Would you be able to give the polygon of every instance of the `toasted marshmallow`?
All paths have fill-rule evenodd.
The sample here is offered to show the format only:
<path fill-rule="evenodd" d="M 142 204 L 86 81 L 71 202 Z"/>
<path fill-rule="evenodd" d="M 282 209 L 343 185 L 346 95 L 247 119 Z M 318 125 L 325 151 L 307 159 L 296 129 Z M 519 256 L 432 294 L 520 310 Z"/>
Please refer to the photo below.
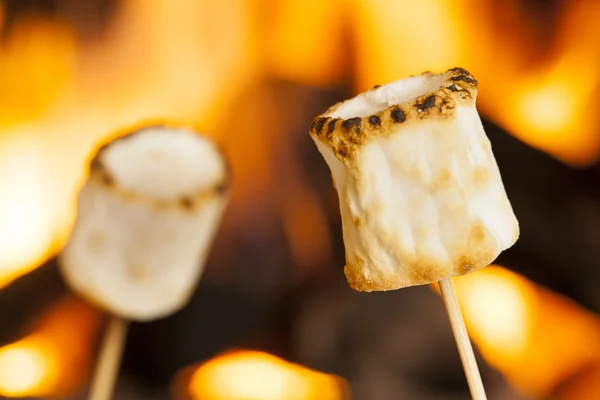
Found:
<path fill-rule="evenodd" d="M 515 243 L 519 234 L 518 223 L 506 194 L 492 149 L 476 109 L 477 81 L 465 69 L 455 68 L 441 74 L 425 73 L 378 87 L 335 105 L 314 120 L 310 129 L 311 137 L 330 168 L 339 199 L 346 252 L 345 273 L 351 288 L 361 291 L 381 291 L 426 284 L 471 272 L 488 265 L 503 251 Z"/>
<path fill-rule="evenodd" d="M 199 279 L 228 198 L 228 169 L 225 159 L 211 140 L 186 129 L 159 127 L 149 127 L 120 138 L 102 147 L 92 161 L 89 178 L 79 194 L 77 218 L 70 238 L 60 257 L 62 273 L 73 290 L 85 298 L 110 312 L 125 318 L 143 321 L 163 317 L 183 307 L 188 301 Z"/>

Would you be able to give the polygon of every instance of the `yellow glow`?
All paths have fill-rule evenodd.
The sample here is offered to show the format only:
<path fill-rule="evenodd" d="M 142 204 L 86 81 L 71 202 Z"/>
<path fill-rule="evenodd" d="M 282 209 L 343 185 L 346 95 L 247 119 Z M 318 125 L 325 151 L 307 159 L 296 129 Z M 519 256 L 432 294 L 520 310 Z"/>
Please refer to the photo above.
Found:
<path fill-rule="evenodd" d="M 39 340 L 34 340 L 28 339 L 0 349 L 0 394 L 11 397 L 44 396 L 49 394 L 49 389 L 55 385 L 58 354 L 54 353 L 50 348 Z"/>
<path fill-rule="evenodd" d="M 525 76 L 520 79 L 516 78 L 504 84 L 504 88 L 509 88 L 510 92 L 492 102 L 482 97 L 482 107 L 486 114 L 511 133 L 526 143 L 549 153 L 562 160 L 576 165 L 585 164 L 597 156 L 600 144 L 594 129 L 600 119 L 593 115 L 589 114 L 588 107 L 590 99 L 590 88 L 595 86 L 585 78 L 585 73 L 578 74 L 567 68 L 556 68 L 548 72 L 539 72 L 533 77 Z"/>
<path fill-rule="evenodd" d="M 336 377 L 308 369 L 298 365 L 290 363 L 268 354 L 255 351 L 236 351 L 218 357 L 202 365 L 195 370 L 188 384 L 188 391 L 192 399 L 205 400 L 252 400 L 256 399 L 267 400 L 340 400 L 345 398 L 345 391 L 340 379 Z"/>
<path fill-rule="evenodd" d="M 267 43 L 268 65 L 269 71 L 280 77 L 307 84 L 324 85 L 339 82 L 343 77 L 343 67 L 349 64 L 343 43 L 343 38 L 345 19 L 341 11 L 345 5 L 343 1 L 337 0 L 285 0 L 276 2 L 272 23 L 274 28 L 269 32 Z"/>
<path fill-rule="evenodd" d="M 512 274 L 505 270 L 497 270 L 489 269 L 484 273 L 479 274 L 476 279 L 466 282 L 459 283 L 461 294 L 464 300 L 463 312 L 468 321 L 473 333 L 485 341 L 485 345 L 491 351 L 501 353 L 506 357 L 521 353 L 527 344 L 530 329 L 529 324 L 529 303 L 520 281 Z"/>
<path fill-rule="evenodd" d="M 537 90 L 532 90 L 524 92 L 518 102 L 518 107 L 516 110 L 519 122 L 525 124 L 525 128 L 550 134 L 563 131 L 568 128 L 576 113 L 573 108 L 577 103 L 577 96 L 566 84 L 559 82 L 553 82 L 551 85 L 543 87 Z"/>
<path fill-rule="evenodd" d="M 19 275 L 29 270 L 44 257 L 51 244 L 53 229 L 51 217 L 48 208 L 47 193 L 49 189 L 47 185 L 48 178 L 45 164 L 44 153 L 41 148 L 41 142 L 22 135 L 0 140 L 0 287 L 6 284 Z"/>
<path fill-rule="evenodd" d="M 546 51 L 548 44 L 542 42 L 527 22 L 528 17 L 516 1 L 507 0 L 498 5 L 488 1 L 464 0 L 424 0 L 419 2 L 376 0 L 351 0 L 349 11 L 356 46 L 355 50 L 358 90 L 365 90 L 377 85 L 428 70 L 441 71 L 449 67 L 460 66 L 472 71 L 480 83 L 478 106 L 485 116 L 525 143 L 542 150 L 567 163 L 578 166 L 591 164 L 600 154 L 599 118 L 594 97 L 598 94 L 600 79 L 600 46 L 598 46 L 600 5 L 588 0 L 566 3 L 561 11 L 554 40 Z M 510 22 L 511 30 L 497 28 L 503 21 Z"/>
<path fill-rule="evenodd" d="M 461 24 L 465 23 L 460 5 L 463 1 L 450 2 L 443 0 L 402 1 L 372 0 L 351 0 L 350 14 L 355 33 L 354 38 L 357 42 L 356 50 L 357 54 L 358 89 L 362 90 L 411 75 L 430 70 L 440 71 L 460 64 L 465 46 L 469 45 L 465 30 L 461 28 Z"/>

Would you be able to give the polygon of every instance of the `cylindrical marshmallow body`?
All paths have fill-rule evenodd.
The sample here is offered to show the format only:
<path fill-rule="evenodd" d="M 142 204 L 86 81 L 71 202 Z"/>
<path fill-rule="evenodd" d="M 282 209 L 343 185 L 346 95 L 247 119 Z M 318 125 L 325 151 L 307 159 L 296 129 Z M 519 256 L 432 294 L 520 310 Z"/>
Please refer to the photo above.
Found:
<path fill-rule="evenodd" d="M 187 303 L 202 273 L 203 267 L 227 201 L 227 167 L 219 151 L 210 140 L 185 130 L 158 127 L 143 130 L 110 143 L 99 152 L 93 162 L 90 177 L 79 194 L 77 219 L 69 242 L 61 254 L 61 265 L 63 274 L 70 285 L 77 293 L 113 313 L 132 320 L 151 320 L 171 314 Z"/>
<path fill-rule="evenodd" d="M 428 73 L 379 87 L 333 107 L 315 120 L 311 128 L 311 135 L 330 168 L 339 197 L 347 262 L 345 272 L 351 287 L 360 291 L 389 290 L 434 282 L 449 277 L 465 274 L 490 264 L 501 252 L 514 244 L 519 234 L 518 223 L 506 194 L 492 150 L 475 107 L 476 82 L 469 73 L 460 68 L 437 75 Z"/>

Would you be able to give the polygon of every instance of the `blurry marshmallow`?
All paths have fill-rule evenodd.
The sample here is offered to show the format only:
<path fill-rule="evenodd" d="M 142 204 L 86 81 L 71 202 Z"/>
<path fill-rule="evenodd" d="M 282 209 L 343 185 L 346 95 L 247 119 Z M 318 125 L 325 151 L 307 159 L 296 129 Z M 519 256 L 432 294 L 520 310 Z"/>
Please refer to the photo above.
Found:
<path fill-rule="evenodd" d="M 104 145 L 95 156 L 91 164 L 90 176 L 79 194 L 77 219 L 69 241 L 60 256 L 62 273 L 73 290 L 85 298 L 112 313 L 128 319 L 144 321 L 167 316 L 186 305 L 203 271 L 204 265 L 228 199 L 228 167 L 222 154 L 210 139 L 185 129 L 159 126 L 145 128 Z"/>

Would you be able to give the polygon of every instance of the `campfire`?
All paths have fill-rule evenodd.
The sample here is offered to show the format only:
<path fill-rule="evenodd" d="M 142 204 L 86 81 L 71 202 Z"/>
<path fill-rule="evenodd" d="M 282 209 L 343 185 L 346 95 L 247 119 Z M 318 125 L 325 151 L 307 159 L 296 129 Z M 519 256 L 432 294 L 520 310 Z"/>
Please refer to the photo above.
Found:
<path fill-rule="evenodd" d="M 161 398 L 175 393 L 183 398 L 228 398 L 215 384 L 214 373 L 227 382 L 234 373 L 268 387 L 270 381 L 296 380 L 293 389 L 282 387 L 281 398 L 302 386 L 311 400 L 317 387 L 330 387 L 331 399 L 466 398 L 468 391 L 446 318 L 434 291 L 423 288 L 359 297 L 343 285 L 344 251 L 339 207 L 329 172 L 307 134 L 311 119 L 333 104 L 381 84 L 429 70 L 439 72 L 461 65 L 479 80 L 477 105 L 521 228 L 521 239 L 492 266 L 457 279 L 456 290 L 490 399 L 600 398 L 600 275 L 598 271 L 600 215 L 600 121 L 596 101 L 600 87 L 600 4 L 592 0 L 558 1 L 542 7 L 539 2 L 475 0 L 409 2 L 377 0 L 230 0 L 220 1 L 158 0 L 27 1 L 4 0 L 0 4 L 0 285 L 0 396 L 46 398 L 87 395 L 105 318 L 101 311 L 69 292 L 58 272 L 58 260 L 76 221 L 76 195 L 88 179 L 90 157 L 105 143 L 130 126 L 173 124 L 206 133 L 227 155 L 232 173 L 231 200 L 195 294 L 184 309 L 163 320 L 131 324 L 114 398 Z M 240 400 L 257 393 L 240 383 Z"/>

